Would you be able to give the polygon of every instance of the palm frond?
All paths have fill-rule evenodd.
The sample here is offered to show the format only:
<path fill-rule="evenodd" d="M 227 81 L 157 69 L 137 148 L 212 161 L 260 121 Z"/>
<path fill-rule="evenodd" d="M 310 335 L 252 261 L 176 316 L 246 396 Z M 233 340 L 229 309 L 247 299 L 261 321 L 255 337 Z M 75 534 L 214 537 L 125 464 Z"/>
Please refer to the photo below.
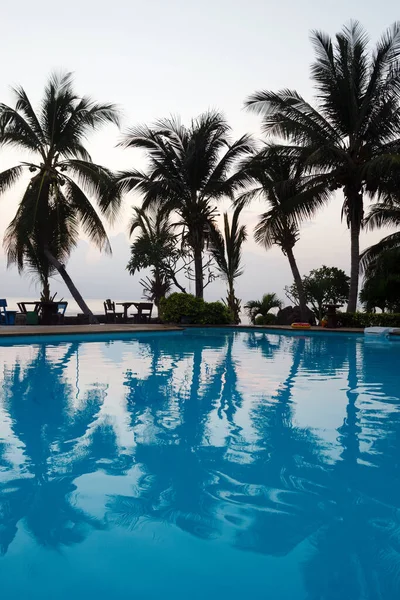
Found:
<path fill-rule="evenodd" d="M 385 237 L 377 243 L 369 247 L 362 252 L 360 258 L 360 264 L 361 272 L 365 273 L 369 269 L 374 266 L 382 255 L 386 252 L 392 251 L 400 248 L 400 232 L 396 232 Z"/>
<path fill-rule="evenodd" d="M 228 273 L 228 265 L 226 257 L 226 252 L 225 241 L 223 236 L 215 224 L 212 224 L 210 228 L 210 236 L 209 249 L 217 265 L 219 271 L 225 279 L 227 279 Z"/>
<path fill-rule="evenodd" d="M 23 170 L 23 166 L 15 166 L 4 171 L 0 173 L 0 194 L 4 193 L 5 191 L 13 186 L 22 174 Z"/>
<path fill-rule="evenodd" d="M 134 169 L 122 171 L 116 173 L 114 183 L 115 189 L 118 194 L 123 194 L 128 193 L 134 190 L 138 185 L 144 181 L 148 181 L 150 184 L 150 179 L 146 174 L 141 171 Z"/>
<path fill-rule="evenodd" d="M 39 120 L 24 89 L 20 86 L 18 86 L 12 89 L 16 98 L 16 102 L 15 107 L 16 111 L 20 111 L 29 125 L 32 130 L 37 137 L 41 144 L 41 145 L 45 145 L 45 139 L 43 131 Z"/>
<path fill-rule="evenodd" d="M 204 196 L 212 196 L 220 192 L 224 195 L 231 197 L 238 186 L 248 182 L 248 178 L 245 178 L 245 172 L 239 169 L 236 173 L 229 177 L 232 170 L 235 166 L 244 156 L 252 154 L 255 147 L 253 139 L 250 135 L 244 135 L 232 144 L 221 158 L 212 171 L 207 180 L 202 192 Z"/>
<path fill-rule="evenodd" d="M 88 198 L 81 188 L 69 177 L 65 177 L 65 196 L 69 204 L 76 212 L 79 217 L 79 221 L 84 231 L 89 238 L 99 249 L 111 254 L 111 246 L 108 237 L 101 220 Z"/>
<path fill-rule="evenodd" d="M 371 207 L 369 212 L 365 220 L 365 222 L 367 229 L 372 230 L 383 227 L 395 227 L 400 228 L 400 203 L 393 205 L 381 203 L 377 203 Z"/>
<path fill-rule="evenodd" d="M 115 180 L 115 176 L 110 170 L 91 162 L 78 159 L 69 159 L 58 164 L 61 170 L 65 169 L 71 174 L 76 177 L 78 184 L 90 195 L 96 199 L 101 213 L 106 215 L 111 222 L 114 220 L 120 209 L 122 201 L 122 195 L 117 186 L 114 185 Z"/>
<path fill-rule="evenodd" d="M 285 89 L 276 93 L 267 91 L 256 92 L 247 99 L 245 106 L 255 112 L 263 115 L 263 129 L 268 135 L 281 137 L 295 144 L 314 144 L 325 143 L 329 140 L 333 143 L 340 143 L 340 136 L 326 119 L 294 90 Z"/>
<path fill-rule="evenodd" d="M 44 156 L 44 151 L 42 147 L 41 140 L 30 126 L 23 116 L 19 114 L 16 110 L 4 104 L 0 104 L 0 115 L 3 121 L 3 126 L 0 132 L 0 146 L 8 145 L 23 148 L 31 152 L 40 152 L 43 158 Z"/>

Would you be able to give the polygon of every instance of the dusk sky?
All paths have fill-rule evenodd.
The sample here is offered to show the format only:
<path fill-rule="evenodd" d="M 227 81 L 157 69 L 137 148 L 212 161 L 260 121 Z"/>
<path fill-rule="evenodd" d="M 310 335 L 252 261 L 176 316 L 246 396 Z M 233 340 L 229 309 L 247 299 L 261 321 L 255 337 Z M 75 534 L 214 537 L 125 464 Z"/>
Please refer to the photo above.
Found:
<path fill-rule="evenodd" d="M 308 70 L 314 56 L 308 35 L 311 29 L 322 29 L 333 35 L 352 18 L 361 21 L 374 43 L 399 16 L 398 3 L 391 0 L 381 3 L 367 3 L 359 1 L 271 0 L 147 0 L 113 1 L 71 0 L 67 3 L 58 4 L 48 0 L 21 0 L 16 4 L 5 4 L 2 8 L 0 102 L 12 102 L 11 85 L 22 84 L 34 104 L 39 101 L 47 77 L 53 71 L 74 71 L 76 91 L 100 101 L 111 101 L 120 106 L 123 113 L 123 128 L 175 114 L 186 122 L 208 108 L 221 108 L 232 127 L 232 137 L 236 138 L 248 131 L 261 138 L 259 118 L 244 111 L 243 102 L 250 93 L 260 89 L 276 90 L 286 87 L 296 89 L 310 101 L 314 97 Z M 114 252 L 113 257 L 102 256 L 83 239 L 69 261 L 68 271 L 81 292 L 88 298 L 136 299 L 141 297 L 140 276 L 130 277 L 125 270 L 129 255 L 128 225 L 132 205 L 141 199 L 131 195 L 126 197 L 124 208 L 119 220 L 109 232 Z M 304 223 L 300 240 L 294 250 L 302 275 L 323 264 L 340 267 L 349 272 L 349 233 L 340 219 L 342 197 L 339 192 L 327 207 L 311 222 Z M 244 251 L 245 274 L 237 282 L 237 294 L 244 300 L 255 299 L 267 292 L 276 292 L 283 298 L 283 287 L 291 283 L 291 274 L 287 260 L 277 248 L 267 251 L 253 243 L 252 231 L 264 204 L 256 202 L 242 213 L 250 235 Z M 119 133 L 116 127 L 110 127 L 88 140 L 93 160 L 114 169 L 144 165 L 140 152 L 116 149 Z M 14 269 L 6 270 L 4 251 L 0 249 L 0 297 L 31 297 L 39 294 L 28 275 L 21 279 Z M 15 213 L 21 191 L 20 187 L 0 198 L 0 238 Z M 0 152 L 0 170 L 16 164 L 22 156 L 4 147 Z M 224 293 L 224 283 L 216 282 L 206 289 L 206 298 L 218 300 Z M 362 234 L 361 247 L 367 247 L 386 233 Z M 59 277 L 52 284 L 52 289 L 67 298 L 68 294 Z"/>

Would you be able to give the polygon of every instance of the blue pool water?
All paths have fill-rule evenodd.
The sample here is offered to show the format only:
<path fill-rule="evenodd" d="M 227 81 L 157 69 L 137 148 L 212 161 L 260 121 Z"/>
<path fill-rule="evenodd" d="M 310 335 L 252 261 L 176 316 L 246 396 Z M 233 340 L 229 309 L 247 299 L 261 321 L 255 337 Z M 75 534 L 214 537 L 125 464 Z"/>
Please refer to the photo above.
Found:
<path fill-rule="evenodd" d="M 282 334 L 214 329 L 171 334 L 145 334 L 122 339 L 78 338 L 1 341 L 0 346 L 0 565 L 1 597 L 33 600 L 188 599 L 389 600 L 400 598 L 400 342 L 365 342 L 363 336 Z"/>

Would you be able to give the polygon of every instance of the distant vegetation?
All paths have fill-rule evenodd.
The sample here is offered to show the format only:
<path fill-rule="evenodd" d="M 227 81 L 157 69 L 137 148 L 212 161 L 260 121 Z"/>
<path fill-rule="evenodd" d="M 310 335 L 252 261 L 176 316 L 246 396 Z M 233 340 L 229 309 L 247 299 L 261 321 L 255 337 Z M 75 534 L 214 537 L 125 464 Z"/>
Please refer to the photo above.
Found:
<path fill-rule="evenodd" d="M 7 228 L 4 241 L 9 264 L 33 273 L 41 285 L 43 298 L 51 298 L 50 279 L 59 272 L 84 314 L 94 317 L 64 268 L 82 230 L 100 250 L 111 252 L 104 222 L 116 219 L 124 195 L 133 192 L 143 203 L 133 209 L 131 255 L 127 268 L 132 275 L 147 269 L 141 280 L 145 296 L 161 307 L 162 299 L 175 290 L 186 293 L 193 283 L 196 297 L 203 299 L 204 289 L 219 276 L 227 282 L 226 308 L 235 324 L 240 321 L 241 301 L 236 292 L 236 282 L 245 268 L 241 258 L 248 232 L 240 221 L 244 208 L 258 198 L 265 203 L 253 233 L 256 241 L 267 249 L 278 245 L 290 264 L 294 283 L 286 289 L 304 317 L 309 305 L 320 320 L 326 303 L 346 304 L 349 314 L 357 310 L 360 267 L 364 277 L 360 298 L 366 310 L 399 311 L 400 214 L 400 24 L 391 25 L 371 51 L 367 34 L 356 20 L 343 28 L 333 39 L 318 30 L 311 33 L 315 56 L 311 69 L 316 98 L 311 104 L 293 89 L 254 91 L 245 102 L 245 108 L 259 114 L 265 139 L 260 142 L 248 134 L 234 141 L 228 124 L 220 111 L 205 111 L 186 125 L 177 118 L 164 118 L 151 125 L 138 125 L 124 131 L 120 147 L 141 150 L 147 163 L 144 170 L 133 167 L 116 173 L 93 162 L 85 147 L 88 136 L 107 124 L 119 125 L 119 116 L 114 104 L 103 104 L 76 94 L 70 74 L 49 77 L 40 105 L 35 109 L 23 87 L 15 88 L 13 105 L 0 104 L 0 146 L 16 148 L 21 157 L 18 164 L 0 173 L 0 195 L 13 187 L 23 175 L 27 176 L 15 217 Z M 293 253 L 301 234 L 302 223 L 314 217 L 339 191 L 343 196 L 342 215 L 351 234 L 350 277 L 338 269 L 323 267 L 303 276 Z M 396 231 L 360 254 L 359 241 L 361 228 L 374 229 L 391 226 Z M 246 309 L 252 322 L 272 319 L 260 300 L 261 312 L 248 301 Z M 223 199 L 231 200 L 232 214 L 224 213 L 222 231 L 218 227 L 218 202 Z M 365 215 L 365 199 L 373 202 Z M 333 287 L 326 282 L 335 279 Z"/>

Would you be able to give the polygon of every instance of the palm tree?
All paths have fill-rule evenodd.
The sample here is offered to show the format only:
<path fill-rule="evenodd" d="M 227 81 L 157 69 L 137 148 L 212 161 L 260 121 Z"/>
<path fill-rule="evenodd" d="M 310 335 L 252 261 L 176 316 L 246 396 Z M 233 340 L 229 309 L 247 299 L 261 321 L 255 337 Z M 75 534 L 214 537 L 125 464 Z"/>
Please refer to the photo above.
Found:
<path fill-rule="evenodd" d="M 386 31 L 370 57 L 367 33 L 356 20 L 344 27 L 333 42 L 326 33 L 314 31 L 311 38 L 317 56 L 310 72 L 316 86 L 317 109 L 313 107 L 295 91 L 287 89 L 278 92 L 262 91 L 252 94 L 245 104 L 252 110 L 263 114 L 263 124 L 266 134 L 279 136 L 288 142 L 290 155 L 304 162 L 317 185 L 324 185 L 327 193 L 339 189 L 343 189 L 344 199 L 342 213 L 345 217 L 350 230 L 351 246 L 351 281 L 349 295 L 348 312 L 355 312 L 357 303 L 359 270 L 359 236 L 363 221 L 364 196 L 378 196 L 383 203 L 391 196 L 389 171 L 399 169 L 395 164 L 400 147 L 400 112 L 399 108 L 400 86 L 400 24 L 396 23 Z M 308 215 L 307 198 L 299 198 L 294 213 Z M 312 213 L 316 207 L 311 204 Z"/>
<path fill-rule="evenodd" d="M 399 312 L 400 306 L 400 248 L 392 248 L 380 252 L 365 268 L 363 286 L 360 295 L 360 299 L 365 306 L 367 311 L 374 310 L 377 305 L 383 312 L 387 309 L 391 312 Z"/>
<path fill-rule="evenodd" d="M 386 236 L 382 240 L 366 249 L 361 255 L 361 268 L 364 274 L 364 282 L 360 297 L 367 310 L 373 309 L 377 306 L 383 311 L 387 308 L 391 310 L 397 310 L 400 305 L 399 299 L 400 272 L 398 267 L 400 260 L 400 200 L 394 197 L 390 203 L 377 202 L 371 208 L 365 220 L 366 227 L 371 231 L 383 227 L 393 227 L 399 230 Z M 397 188 L 398 182 L 395 177 L 392 184 Z"/>
<path fill-rule="evenodd" d="M 42 288 L 41 296 L 44 301 L 48 301 L 51 299 L 49 279 L 56 274 L 56 269 L 53 264 L 49 261 L 44 251 L 40 228 L 34 227 L 29 238 L 26 237 L 24 230 L 14 226 L 14 222 L 12 222 L 6 231 L 4 239 L 4 245 L 6 249 L 9 266 L 16 263 L 20 266 L 20 271 L 26 270 L 32 274 L 33 278 L 38 280 Z M 69 239 L 68 230 L 61 230 L 58 225 L 61 216 L 61 212 L 56 205 L 50 205 L 47 214 L 47 227 L 50 237 L 48 245 L 57 260 L 62 261 L 68 257 L 69 249 Z M 61 210 L 66 209 L 67 213 L 70 210 L 68 206 L 63 206 Z"/>
<path fill-rule="evenodd" d="M 245 174 L 240 171 L 232 171 L 238 159 L 252 151 L 252 143 L 249 136 L 245 135 L 231 145 L 229 138 L 229 126 L 221 114 L 217 112 L 207 112 L 192 121 L 189 127 L 185 127 L 179 120 L 171 118 L 158 121 L 153 127 L 141 126 L 128 131 L 122 143 L 124 148 L 140 148 L 146 152 L 149 165 L 146 172 L 131 170 L 119 174 L 119 191 L 138 190 L 143 196 L 143 208 L 146 209 L 154 203 L 162 205 L 166 213 L 176 212 L 183 230 L 184 239 L 193 252 L 196 296 L 203 297 L 203 266 L 202 257 L 210 227 L 216 216 L 215 202 L 225 196 L 232 199 L 235 192 L 245 181 Z"/>
<path fill-rule="evenodd" d="M 111 171 L 94 163 L 83 144 L 89 133 L 108 123 L 118 124 L 118 114 L 113 104 L 97 104 L 87 97 L 78 97 L 73 90 L 71 74 L 60 76 L 52 75 L 45 88 L 40 110 L 35 112 L 25 91 L 20 87 L 14 89 L 15 108 L 0 104 L 0 117 L 4 125 L 0 129 L 0 144 L 12 146 L 27 151 L 30 157 L 36 156 L 38 160 L 25 162 L 0 173 L 0 193 L 11 187 L 26 172 L 35 173 L 31 178 L 18 207 L 17 212 L 6 232 L 5 243 L 9 263 L 16 263 L 20 271 L 29 266 L 39 271 L 39 276 L 46 285 L 50 276 L 56 271 L 61 275 L 71 294 L 83 312 L 93 318 L 92 314 L 67 273 L 63 264 L 78 241 L 80 227 L 99 248 L 111 252 L 110 245 L 102 222 L 87 194 L 96 199 L 101 213 L 112 218 L 121 204 L 117 194 L 111 194 Z"/>
<path fill-rule="evenodd" d="M 302 280 L 293 251 L 294 247 L 300 236 L 299 223 L 299 215 L 292 212 L 297 198 L 301 198 L 304 203 L 306 199 L 309 214 L 318 208 L 327 198 L 325 186 L 315 185 L 314 181 L 306 177 L 301 177 L 302 169 L 289 155 L 284 153 L 276 146 L 267 145 L 258 154 L 243 162 L 243 167 L 256 186 L 241 195 L 237 201 L 242 202 L 248 202 L 259 197 L 268 203 L 268 210 L 260 216 L 254 233 L 255 241 L 269 250 L 274 245 L 279 246 L 289 262 L 297 292 L 302 319 L 306 321 L 307 311 L 306 296 Z"/>
<path fill-rule="evenodd" d="M 254 325 L 257 316 L 261 315 L 265 317 L 269 313 L 272 308 L 282 308 L 282 302 L 275 293 L 268 293 L 264 294 L 261 301 L 257 301 L 253 300 L 248 302 L 245 306 L 245 309 L 249 317 L 252 324 Z"/>
<path fill-rule="evenodd" d="M 241 264 L 242 254 L 242 246 L 247 237 L 246 227 L 239 224 L 239 218 L 243 205 L 238 205 L 234 211 L 231 224 L 229 223 L 228 214 L 224 212 L 224 235 L 222 235 L 216 227 L 211 228 L 210 236 L 211 244 L 210 249 L 222 276 L 226 280 L 228 287 L 228 291 L 226 303 L 233 315 L 235 324 L 240 324 L 240 300 L 236 297 L 234 286 L 235 279 L 243 273 L 243 269 Z"/>
<path fill-rule="evenodd" d="M 178 282 L 176 276 L 176 265 L 182 255 L 182 251 L 179 249 L 177 237 L 168 215 L 157 206 L 153 206 L 146 209 L 134 207 L 134 214 L 130 226 L 130 236 L 137 231 L 139 232 L 131 247 L 131 258 L 126 268 L 132 276 L 138 271 L 145 268 L 151 268 L 152 276 L 140 281 L 147 295 L 158 307 L 160 299 L 171 289 L 173 282 L 184 294 L 186 290 Z"/>
<path fill-rule="evenodd" d="M 373 230 L 384 227 L 391 227 L 398 228 L 399 230 L 385 237 L 377 243 L 364 250 L 361 256 L 361 268 L 364 270 L 373 265 L 382 253 L 395 250 L 400 250 L 400 203 L 400 199 L 393 199 L 391 203 L 377 202 L 372 206 L 365 220 L 365 225 L 369 230 Z"/>

